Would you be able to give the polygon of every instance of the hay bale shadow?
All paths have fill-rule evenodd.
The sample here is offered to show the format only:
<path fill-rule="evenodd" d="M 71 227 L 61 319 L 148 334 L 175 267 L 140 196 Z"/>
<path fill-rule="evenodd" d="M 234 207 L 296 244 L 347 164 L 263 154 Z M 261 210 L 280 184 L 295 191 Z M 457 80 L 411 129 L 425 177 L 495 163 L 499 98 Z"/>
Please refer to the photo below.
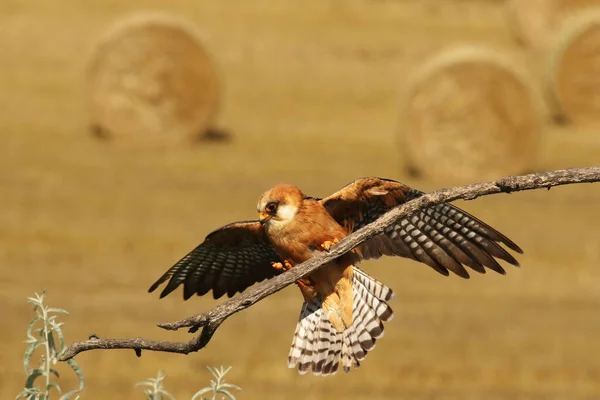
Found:
<path fill-rule="evenodd" d="M 217 143 L 227 143 L 232 141 L 233 137 L 230 131 L 226 129 L 217 127 L 212 127 L 194 137 L 194 143 L 202 143 L 206 142 Z"/>
<path fill-rule="evenodd" d="M 233 140 L 233 136 L 231 132 L 225 128 L 213 127 L 214 128 L 209 128 L 191 137 L 190 144 L 215 143 L 228 143 Z M 114 138 L 108 129 L 97 123 L 93 124 L 90 124 L 89 129 L 91 136 L 101 141 L 106 142 L 114 140 Z"/>

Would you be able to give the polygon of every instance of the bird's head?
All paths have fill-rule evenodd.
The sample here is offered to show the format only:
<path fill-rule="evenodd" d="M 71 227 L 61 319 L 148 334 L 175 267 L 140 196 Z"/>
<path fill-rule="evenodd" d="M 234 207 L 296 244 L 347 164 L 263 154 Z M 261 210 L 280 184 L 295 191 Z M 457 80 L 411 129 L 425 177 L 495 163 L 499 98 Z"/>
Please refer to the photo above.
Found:
<path fill-rule="evenodd" d="M 262 194 L 258 202 L 257 209 L 261 224 L 280 225 L 285 225 L 293 219 L 301 205 L 304 197 L 303 193 L 295 186 L 287 184 L 278 184 Z"/>

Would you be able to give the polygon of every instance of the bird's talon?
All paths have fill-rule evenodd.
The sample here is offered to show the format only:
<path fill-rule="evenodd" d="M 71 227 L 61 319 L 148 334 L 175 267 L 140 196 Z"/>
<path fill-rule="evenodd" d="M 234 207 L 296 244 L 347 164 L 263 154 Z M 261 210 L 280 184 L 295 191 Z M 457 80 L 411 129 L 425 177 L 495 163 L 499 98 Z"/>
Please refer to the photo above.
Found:
<path fill-rule="evenodd" d="M 339 243 L 339 239 L 335 238 L 331 241 L 328 240 L 322 243 L 321 246 L 324 250 L 328 250 L 335 244 Z"/>
<path fill-rule="evenodd" d="M 274 269 L 281 271 L 284 269 L 284 265 L 280 262 L 274 262 L 271 264 Z"/>
<path fill-rule="evenodd" d="M 286 271 L 292 268 L 292 265 L 288 260 L 284 260 L 282 264 L 282 262 L 274 262 L 271 264 L 273 268 L 279 271 Z"/>

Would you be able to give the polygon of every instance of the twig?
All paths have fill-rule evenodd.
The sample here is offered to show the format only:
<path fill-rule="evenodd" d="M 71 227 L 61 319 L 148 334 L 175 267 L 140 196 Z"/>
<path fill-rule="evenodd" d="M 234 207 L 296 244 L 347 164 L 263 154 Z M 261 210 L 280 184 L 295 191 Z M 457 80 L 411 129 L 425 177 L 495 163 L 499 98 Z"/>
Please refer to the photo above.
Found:
<path fill-rule="evenodd" d="M 201 333 L 188 342 L 168 342 L 147 340 L 142 338 L 128 339 L 96 339 L 80 342 L 75 342 L 61 355 L 60 360 L 65 361 L 84 351 L 95 349 L 127 349 L 161 351 L 187 354 L 204 348 L 211 339 L 218 327 L 230 316 L 249 307 L 268 296 L 275 293 L 314 271 L 321 266 L 335 259 L 359 245 L 366 240 L 382 232 L 386 227 L 418 210 L 437 204 L 448 202 L 458 199 L 470 200 L 487 195 L 553 187 L 568 184 L 600 182 L 600 167 L 591 167 L 587 168 L 576 168 L 543 173 L 538 173 L 521 176 L 511 176 L 500 180 L 438 190 L 406 203 L 388 212 L 372 223 L 358 230 L 341 241 L 327 252 L 322 253 L 276 277 L 258 284 L 241 294 L 220 304 L 207 312 L 174 322 L 157 324 L 163 329 L 174 330 L 189 326 L 189 332 L 194 332 L 203 327 Z"/>

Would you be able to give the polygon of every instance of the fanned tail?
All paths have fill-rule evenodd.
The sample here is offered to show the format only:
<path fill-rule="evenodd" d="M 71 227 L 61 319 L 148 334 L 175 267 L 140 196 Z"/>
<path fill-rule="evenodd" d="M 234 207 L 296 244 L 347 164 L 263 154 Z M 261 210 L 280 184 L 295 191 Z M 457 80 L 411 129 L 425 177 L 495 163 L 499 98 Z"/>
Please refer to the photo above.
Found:
<path fill-rule="evenodd" d="M 332 324 L 329 317 L 329 311 L 324 310 L 320 299 L 304 302 L 294 336 L 288 359 L 288 367 L 297 368 L 300 374 L 305 374 L 312 368 L 314 375 L 328 375 L 335 374 L 341 365 L 346 373 L 353 367 L 358 367 L 369 351 L 373 350 L 377 339 L 382 338 L 384 330 L 383 323 L 392 319 L 393 311 L 387 303 L 394 295 L 391 289 L 356 267 L 353 267 L 353 294 L 352 325 L 345 328 L 343 332 L 338 331 Z"/>

